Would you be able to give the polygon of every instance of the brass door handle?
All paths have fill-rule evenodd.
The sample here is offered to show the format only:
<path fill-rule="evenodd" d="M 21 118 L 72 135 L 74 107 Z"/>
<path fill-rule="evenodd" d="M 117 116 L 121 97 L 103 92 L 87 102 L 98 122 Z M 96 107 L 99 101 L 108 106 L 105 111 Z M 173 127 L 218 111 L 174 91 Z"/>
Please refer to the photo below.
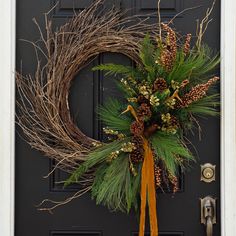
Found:
<path fill-rule="evenodd" d="M 213 236 L 213 225 L 216 224 L 216 200 L 209 196 L 199 200 L 201 201 L 201 223 L 205 225 L 206 227 L 206 236 Z"/>
<path fill-rule="evenodd" d="M 213 236 L 213 227 L 212 218 L 208 216 L 206 222 L 206 236 Z"/>

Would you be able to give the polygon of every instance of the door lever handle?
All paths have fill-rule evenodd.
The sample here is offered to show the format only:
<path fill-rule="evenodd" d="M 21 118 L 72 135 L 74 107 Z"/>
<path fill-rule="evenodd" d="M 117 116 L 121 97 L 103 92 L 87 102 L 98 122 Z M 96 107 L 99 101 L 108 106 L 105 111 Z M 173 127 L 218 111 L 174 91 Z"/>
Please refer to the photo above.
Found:
<path fill-rule="evenodd" d="M 206 220 L 206 236 L 213 236 L 213 226 L 212 219 L 209 215 Z"/>
<path fill-rule="evenodd" d="M 201 201 L 201 223 L 205 225 L 206 227 L 206 236 L 213 236 L 213 225 L 216 224 L 216 200 L 209 196 L 199 200 Z"/>

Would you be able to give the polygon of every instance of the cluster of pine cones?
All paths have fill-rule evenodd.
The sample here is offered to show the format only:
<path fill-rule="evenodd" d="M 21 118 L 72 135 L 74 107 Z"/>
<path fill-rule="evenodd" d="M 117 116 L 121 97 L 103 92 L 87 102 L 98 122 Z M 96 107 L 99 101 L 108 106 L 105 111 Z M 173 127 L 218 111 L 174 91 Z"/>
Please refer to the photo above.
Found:
<path fill-rule="evenodd" d="M 143 151 L 144 153 L 143 146 L 143 140 L 141 136 L 141 135 L 148 136 L 149 136 L 157 130 L 158 126 L 157 124 L 154 124 L 148 127 L 144 127 L 144 121 L 147 119 L 151 118 L 152 114 L 152 113 L 149 100 L 142 95 L 138 95 L 138 102 L 140 105 L 137 110 L 137 116 L 139 121 L 133 121 L 130 127 L 130 131 L 133 135 L 132 142 L 135 145 L 136 149 L 132 152 L 131 152 L 130 156 L 132 163 L 137 163 L 143 161 Z M 168 88 L 166 81 L 162 78 L 157 78 L 153 84 L 152 89 L 153 92 L 158 92 L 156 91 L 162 92 L 166 89 Z"/>

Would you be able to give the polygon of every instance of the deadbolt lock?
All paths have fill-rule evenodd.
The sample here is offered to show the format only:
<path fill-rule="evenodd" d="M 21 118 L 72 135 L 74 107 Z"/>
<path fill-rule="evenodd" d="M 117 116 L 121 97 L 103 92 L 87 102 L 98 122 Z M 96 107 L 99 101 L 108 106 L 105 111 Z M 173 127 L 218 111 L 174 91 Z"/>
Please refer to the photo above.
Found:
<path fill-rule="evenodd" d="M 207 164 L 201 165 L 201 181 L 203 181 L 207 183 L 212 183 L 210 182 L 215 181 L 215 170 L 216 166 L 209 163 L 205 163 Z"/>

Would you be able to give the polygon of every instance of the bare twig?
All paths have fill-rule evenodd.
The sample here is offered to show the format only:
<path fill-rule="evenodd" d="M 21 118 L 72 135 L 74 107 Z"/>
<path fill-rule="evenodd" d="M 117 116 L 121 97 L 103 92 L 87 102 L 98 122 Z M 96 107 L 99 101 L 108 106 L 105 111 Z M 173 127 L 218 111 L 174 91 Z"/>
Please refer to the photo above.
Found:
<path fill-rule="evenodd" d="M 37 67 L 34 75 L 23 76 L 22 72 L 16 74 L 16 80 L 18 92 L 18 104 L 17 124 L 21 127 L 30 146 L 42 152 L 42 153 L 55 161 L 55 166 L 45 178 L 51 175 L 56 169 L 60 169 L 69 173 L 73 172 L 88 156 L 89 152 L 94 149 L 94 143 L 100 143 L 98 141 L 86 136 L 75 124 L 70 114 L 68 100 L 71 83 L 75 76 L 82 69 L 98 55 L 104 52 L 115 52 L 123 54 L 127 56 L 136 63 L 140 65 L 139 50 L 139 43 L 144 37 L 146 33 L 150 33 L 154 40 L 158 37 L 158 29 L 155 29 L 156 25 L 150 25 L 147 21 L 148 17 L 144 19 L 137 16 L 127 17 L 113 9 L 108 11 L 99 7 L 103 4 L 103 0 L 97 0 L 91 6 L 77 14 L 65 24 L 55 31 L 52 28 L 52 23 L 48 16 L 55 7 L 45 14 L 45 33 L 34 18 L 33 20 L 38 29 L 40 38 L 35 43 L 24 39 L 24 41 L 32 44 L 36 52 Z M 81 178 L 80 183 L 83 189 L 70 198 L 63 202 L 57 202 L 58 206 L 67 203 L 88 191 L 93 181 L 93 170 L 85 178 Z M 57 203 L 50 200 L 46 200 L 42 203 Z M 45 64 L 40 63 L 42 58 L 47 60 Z M 52 207 L 47 209 L 51 211 L 56 207 Z"/>
<path fill-rule="evenodd" d="M 202 41 L 204 34 L 206 31 L 209 24 L 212 20 L 213 19 L 209 19 L 210 16 L 214 8 L 216 1 L 217 0 L 214 0 L 211 7 L 207 9 L 206 13 L 204 17 L 201 21 L 200 23 L 198 19 L 197 24 L 196 35 L 197 37 L 196 46 L 198 50 L 200 49 Z"/>
<path fill-rule="evenodd" d="M 63 205 L 65 205 L 75 199 L 80 197 L 91 190 L 91 187 L 88 187 L 84 189 L 77 192 L 73 195 L 65 200 L 61 201 L 55 201 L 48 199 L 43 200 L 40 204 L 36 205 L 39 211 L 48 211 L 51 215 L 55 209 Z M 43 207 L 41 207 L 45 205 L 47 206 Z M 48 205 L 52 205 L 53 206 L 48 206 Z"/>
<path fill-rule="evenodd" d="M 160 6 L 161 0 L 158 0 L 157 5 L 157 15 L 158 19 L 159 33 L 159 39 L 161 43 L 162 39 L 162 33 L 161 30 L 162 32 L 161 25 L 161 15 L 160 10 L 161 12 Z"/>
<path fill-rule="evenodd" d="M 167 24 L 168 25 L 172 24 L 175 19 L 179 16 L 188 11 L 196 9 L 201 7 L 201 5 L 198 6 L 192 7 L 190 7 L 185 9 L 176 14 Z"/>

